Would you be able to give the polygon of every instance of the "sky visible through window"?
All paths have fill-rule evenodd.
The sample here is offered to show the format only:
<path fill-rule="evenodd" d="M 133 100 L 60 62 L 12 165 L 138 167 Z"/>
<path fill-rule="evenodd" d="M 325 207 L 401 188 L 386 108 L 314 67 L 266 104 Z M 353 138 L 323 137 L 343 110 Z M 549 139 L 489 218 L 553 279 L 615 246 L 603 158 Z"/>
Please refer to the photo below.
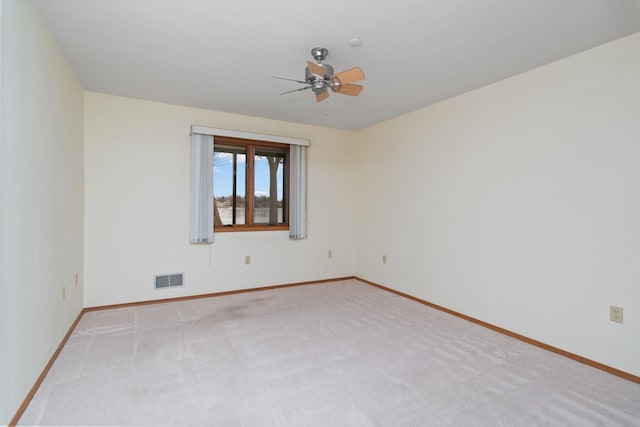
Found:
<path fill-rule="evenodd" d="M 229 153 L 222 153 L 216 152 L 214 156 L 214 172 L 213 176 L 215 197 L 228 196 L 232 195 L 232 184 L 233 174 L 232 155 Z M 269 196 L 269 165 L 263 156 L 257 156 L 254 164 L 255 172 L 255 181 L 254 183 L 256 196 Z M 239 180 L 237 190 L 238 196 L 245 196 L 244 179 L 245 167 L 245 156 L 238 155 L 238 175 L 242 174 Z M 278 182 L 282 182 L 283 172 L 283 168 L 281 164 L 278 168 L 277 176 Z M 282 200 L 282 188 L 278 187 L 278 192 L 277 196 L 278 200 Z"/>

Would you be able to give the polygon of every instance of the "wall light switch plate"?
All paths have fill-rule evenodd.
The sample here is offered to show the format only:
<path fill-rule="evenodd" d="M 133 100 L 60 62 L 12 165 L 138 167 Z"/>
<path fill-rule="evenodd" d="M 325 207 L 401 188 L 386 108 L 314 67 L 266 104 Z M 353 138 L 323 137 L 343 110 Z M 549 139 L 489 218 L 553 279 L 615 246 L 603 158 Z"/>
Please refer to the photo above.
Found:
<path fill-rule="evenodd" d="M 610 306 L 610 321 L 623 324 L 623 308 L 618 306 Z"/>
<path fill-rule="evenodd" d="M 251 257 L 249 256 L 245 256 L 245 264 L 247 265 L 251 264 Z"/>

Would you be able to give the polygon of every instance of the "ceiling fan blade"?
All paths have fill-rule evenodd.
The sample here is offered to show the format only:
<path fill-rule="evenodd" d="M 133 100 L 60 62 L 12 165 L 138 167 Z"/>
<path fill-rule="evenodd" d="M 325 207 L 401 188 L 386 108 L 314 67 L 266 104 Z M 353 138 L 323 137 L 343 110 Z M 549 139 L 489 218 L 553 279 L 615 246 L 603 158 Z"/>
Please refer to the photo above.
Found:
<path fill-rule="evenodd" d="M 361 92 L 363 90 L 363 86 L 362 85 L 352 84 L 341 84 L 343 85 L 338 85 L 333 87 L 334 92 L 335 92 L 346 95 L 354 96 L 358 96 Z"/>
<path fill-rule="evenodd" d="M 308 84 L 308 82 L 294 79 L 292 78 L 284 77 L 282 76 L 272 75 L 273 79 L 274 78 L 285 80 L 292 81 L 303 84 Z"/>
<path fill-rule="evenodd" d="M 317 102 L 321 102 L 329 97 L 329 93 L 326 90 L 322 92 L 316 94 L 316 100 Z"/>
<path fill-rule="evenodd" d="M 363 71 L 359 67 L 355 67 L 350 69 L 337 73 L 334 78 L 338 80 L 341 85 L 344 85 L 355 82 L 365 80 L 365 75 Z"/>
<path fill-rule="evenodd" d="M 288 91 L 279 94 L 282 95 L 291 93 L 305 90 L 310 89 L 311 89 L 311 86 L 306 86 L 301 88 Z"/>
<path fill-rule="evenodd" d="M 324 71 L 323 67 L 310 61 L 307 61 L 308 66 L 311 73 L 318 77 L 322 79 L 324 79 Z"/>

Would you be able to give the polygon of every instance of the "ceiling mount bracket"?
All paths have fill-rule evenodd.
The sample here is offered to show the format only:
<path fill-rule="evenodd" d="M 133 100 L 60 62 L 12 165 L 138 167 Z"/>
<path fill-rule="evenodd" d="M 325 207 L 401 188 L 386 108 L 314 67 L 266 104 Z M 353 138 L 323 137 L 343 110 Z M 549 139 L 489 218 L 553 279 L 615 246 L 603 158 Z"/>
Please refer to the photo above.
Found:
<path fill-rule="evenodd" d="M 320 47 L 316 47 L 311 50 L 311 55 L 319 64 L 323 60 L 328 56 L 328 51 L 326 48 Z"/>

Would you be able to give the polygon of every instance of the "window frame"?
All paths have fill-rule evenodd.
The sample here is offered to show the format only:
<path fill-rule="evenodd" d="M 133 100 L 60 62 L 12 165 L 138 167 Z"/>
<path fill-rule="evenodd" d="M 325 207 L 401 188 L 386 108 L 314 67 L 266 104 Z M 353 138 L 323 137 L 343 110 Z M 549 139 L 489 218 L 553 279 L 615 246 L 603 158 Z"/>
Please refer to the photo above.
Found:
<path fill-rule="evenodd" d="M 245 224 L 241 224 L 215 225 L 215 218 L 214 221 L 214 233 L 223 232 L 268 231 L 289 230 L 290 188 L 290 144 L 234 137 L 214 135 L 214 156 L 216 144 L 227 145 L 242 147 L 246 148 L 245 193 Z M 283 223 L 271 225 L 267 224 L 253 224 L 254 217 L 255 165 L 255 147 L 272 148 L 280 149 L 285 151 L 283 170 Z M 212 193 L 214 208 L 214 212 L 211 214 L 215 215 L 215 198 Z M 214 191 L 215 189 L 215 178 L 214 180 Z"/>

